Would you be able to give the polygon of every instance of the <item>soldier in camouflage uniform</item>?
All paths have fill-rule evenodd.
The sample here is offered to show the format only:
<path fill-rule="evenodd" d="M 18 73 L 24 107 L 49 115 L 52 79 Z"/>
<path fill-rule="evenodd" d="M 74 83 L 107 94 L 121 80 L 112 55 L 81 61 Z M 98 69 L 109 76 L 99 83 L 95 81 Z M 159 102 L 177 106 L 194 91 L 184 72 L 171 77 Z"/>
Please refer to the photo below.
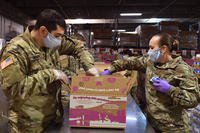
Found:
<path fill-rule="evenodd" d="M 56 120 L 60 120 L 59 113 L 62 115 L 61 93 L 62 89 L 66 87 L 69 83 L 68 78 L 65 73 L 61 71 L 61 65 L 58 60 L 60 55 L 71 55 L 77 57 L 87 74 L 98 76 L 98 72 L 94 66 L 94 61 L 89 52 L 85 50 L 83 46 L 76 41 L 64 35 L 64 30 L 66 25 L 62 16 L 54 10 L 46 9 L 40 14 L 34 27 L 28 27 L 24 33 L 11 40 L 3 49 L 0 56 L 1 60 L 0 78 L 3 90 L 9 101 L 9 122 L 11 126 L 11 132 L 18 133 L 38 133 L 43 132 L 50 123 Z"/>
<path fill-rule="evenodd" d="M 78 59 L 73 57 L 74 56 L 61 55 L 59 58 L 60 64 L 61 62 L 61 67 L 63 68 L 66 73 L 68 73 L 69 76 L 73 76 L 73 75 L 77 74 L 77 73 L 80 68 L 79 61 Z M 77 34 L 70 36 L 71 38 L 77 40 L 77 42 L 78 42 L 84 46 L 86 44 L 86 40 L 82 35 L 77 33 Z M 68 68 L 67 70 L 66 72 L 66 68 Z M 93 58 L 92 56 L 91 58 Z"/>
<path fill-rule="evenodd" d="M 189 133 L 188 123 L 188 119 L 186 109 L 195 107 L 198 103 L 198 99 L 199 89 L 197 78 L 194 74 L 192 68 L 184 62 L 180 56 L 170 54 L 176 45 L 173 39 L 170 35 L 165 33 L 161 33 L 152 37 L 149 44 L 150 48 L 148 52 L 148 56 L 136 57 L 131 57 L 127 59 L 114 61 L 108 69 L 100 73 L 100 75 L 106 75 L 111 74 L 115 72 L 127 69 L 130 70 L 136 70 L 141 71 L 146 73 L 145 82 L 145 91 L 147 106 L 147 116 L 150 122 L 157 132 L 172 133 Z M 158 77 L 153 79 L 152 77 Z"/>

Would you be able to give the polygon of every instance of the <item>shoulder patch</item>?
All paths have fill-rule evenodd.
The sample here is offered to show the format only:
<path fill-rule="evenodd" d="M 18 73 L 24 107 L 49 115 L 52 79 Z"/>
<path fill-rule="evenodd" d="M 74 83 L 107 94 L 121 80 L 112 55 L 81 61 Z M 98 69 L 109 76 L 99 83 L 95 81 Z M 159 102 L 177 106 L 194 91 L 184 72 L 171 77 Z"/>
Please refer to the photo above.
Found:
<path fill-rule="evenodd" d="M 1 65 L 1 69 L 3 69 L 10 65 L 14 63 L 12 56 L 9 56 L 9 57 L 5 59 L 5 60 L 1 62 L 0 67 Z"/>

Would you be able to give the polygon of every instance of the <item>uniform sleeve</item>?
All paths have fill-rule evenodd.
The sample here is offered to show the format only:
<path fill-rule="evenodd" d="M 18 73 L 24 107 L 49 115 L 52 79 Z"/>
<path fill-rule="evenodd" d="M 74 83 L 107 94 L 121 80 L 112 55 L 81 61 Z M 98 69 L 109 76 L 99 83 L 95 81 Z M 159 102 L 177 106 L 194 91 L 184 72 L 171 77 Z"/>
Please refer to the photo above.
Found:
<path fill-rule="evenodd" d="M 72 76 L 76 74 L 78 66 L 77 65 L 76 58 L 75 60 L 72 56 L 62 55 L 59 57 L 58 63 L 59 65 L 59 69 L 63 71 L 67 76 Z"/>
<path fill-rule="evenodd" d="M 74 56 L 78 58 L 80 63 L 81 63 L 85 71 L 89 70 L 89 69 L 94 67 L 94 59 L 90 53 L 86 50 L 82 44 L 74 39 L 69 38 L 65 36 L 63 36 L 62 44 L 60 48 L 59 49 L 59 54 L 62 55 L 69 55 Z"/>
<path fill-rule="evenodd" d="M 147 57 L 141 56 L 143 57 L 130 57 L 126 59 L 123 59 L 114 61 L 108 69 L 113 73 L 118 71 L 122 71 L 127 69 L 128 70 L 136 70 L 145 72 L 148 60 Z"/>
<path fill-rule="evenodd" d="M 1 62 L 1 71 L 2 83 L 4 90 L 4 91 L 9 98 L 19 97 L 23 99 L 28 98 L 29 95 L 36 94 L 47 93 L 47 91 L 46 89 L 48 84 L 55 80 L 56 78 L 54 74 L 52 69 L 48 69 L 40 70 L 36 73 L 32 75 L 28 75 L 27 72 L 26 68 L 28 67 L 26 61 L 28 60 L 22 55 L 24 54 L 19 55 L 16 53 L 14 54 L 5 54 L 2 61 Z M 4 61 L 8 60 L 8 58 L 12 61 L 8 64 L 4 64 L 6 63 Z"/>
<path fill-rule="evenodd" d="M 182 65 L 178 67 L 177 70 L 178 71 L 183 74 L 182 78 L 180 80 L 179 87 L 171 86 L 170 92 L 169 90 L 168 95 L 172 98 L 173 102 L 173 104 L 179 106 L 183 108 L 192 108 L 197 106 L 198 104 L 198 96 L 200 92 L 199 91 L 198 79 L 197 78 L 194 74 L 192 68 L 186 65 Z"/>

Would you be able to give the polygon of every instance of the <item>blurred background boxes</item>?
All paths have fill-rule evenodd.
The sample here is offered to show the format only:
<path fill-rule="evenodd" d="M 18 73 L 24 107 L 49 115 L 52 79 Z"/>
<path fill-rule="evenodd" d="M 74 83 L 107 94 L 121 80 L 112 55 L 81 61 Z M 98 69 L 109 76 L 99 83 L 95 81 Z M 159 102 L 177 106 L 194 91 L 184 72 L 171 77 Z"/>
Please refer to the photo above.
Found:
<path fill-rule="evenodd" d="M 179 22 L 173 21 L 163 21 L 159 23 L 159 29 L 161 32 L 165 32 L 173 36 L 173 37 L 177 37 L 179 33 Z"/>
<path fill-rule="evenodd" d="M 120 33 L 120 41 L 119 42 L 121 47 L 138 47 L 139 45 L 139 35 L 137 34 L 124 33 Z"/>
<path fill-rule="evenodd" d="M 139 46 L 142 47 L 148 47 L 149 45 L 149 41 L 153 35 L 157 34 L 158 32 L 159 34 L 159 29 L 157 25 L 138 25 L 140 26 L 136 27 L 135 31 L 138 33 L 139 37 Z"/>
<path fill-rule="evenodd" d="M 194 31 L 181 31 L 180 34 L 180 48 L 183 49 L 196 49 L 197 47 L 197 42 L 198 44 L 197 39 L 198 37 L 196 32 Z"/>
<path fill-rule="evenodd" d="M 92 28 L 92 32 L 94 32 L 94 38 L 97 39 L 103 39 L 101 38 L 106 39 L 106 38 L 109 39 L 110 38 L 111 40 L 112 36 L 112 29 L 110 28 L 103 27 L 101 28 L 93 26 Z"/>

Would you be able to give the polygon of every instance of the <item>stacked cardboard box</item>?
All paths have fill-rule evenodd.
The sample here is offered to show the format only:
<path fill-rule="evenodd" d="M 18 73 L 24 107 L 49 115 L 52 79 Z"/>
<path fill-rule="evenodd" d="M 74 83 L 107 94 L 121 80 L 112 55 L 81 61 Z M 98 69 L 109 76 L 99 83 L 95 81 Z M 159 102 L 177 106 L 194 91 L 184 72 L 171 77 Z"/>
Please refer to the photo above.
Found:
<path fill-rule="evenodd" d="M 161 32 L 165 32 L 173 36 L 174 37 L 178 37 L 179 29 L 179 22 L 173 21 L 163 21 L 159 23 L 159 28 Z"/>
<path fill-rule="evenodd" d="M 139 46 L 142 47 L 148 47 L 149 45 L 149 41 L 153 35 L 158 34 L 156 33 L 160 33 L 159 32 L 158 26 L 148 25 L 138 25 L 140 26 L 136 27 L 135 31 L 139 34 Z"/>
<path fill-rule="evenodd" d="M 110 39 L 112 38 L 112 29 L 108 28 L 104 28 L 92 27 L 92 31 L 94 32 L 94 38 L 97 39 L 107 39 L 105 38 Z"/>
<path fill-rule="evenodd" d="M 93 42 L 93 46 L 96 47 L 103 47 L 108 46 L 106 47 L 110 46 L 114 46 L 113 45 L 112 39 L 94 39 Z"/>
<path fill-rule="evenodd" d="M 199 103 L 197 107 L 192 109 L 189 111 L 190 125 L 190 132 L 195 133 L 200 133 L 200 129 L 199 131 L 200 127 L 200 105 Z M 198 53 L 194 59 L 193 68 L 194 66 L 194 71 L 197 76 L 199 80 L 200 83 L 200 56 Z"/>
<path fill-rule="evenodd" d="M 128 46 L 126 47 L 138 47 L 139 43 L 139 38 L 138 34 L 123 33 L 120 33 L 120 46 L 124 47 Z"/>
<path fill-rule="evenodd" d="M 180 38 L 181 36 L 180 41 L 180 48 L 187 49 L 196 49 L 197 47 L 197 41 L 198 37 L 196 32 L 194 31 L 183 31 L 181 32 L 180 33 Z"/>
<path fill-rule="evenodd" d="M 193 65 L 195 74 L 196 74 L 199 79 L 200 79 L 200 57 L 195 57 L 194 60 Z"/>

